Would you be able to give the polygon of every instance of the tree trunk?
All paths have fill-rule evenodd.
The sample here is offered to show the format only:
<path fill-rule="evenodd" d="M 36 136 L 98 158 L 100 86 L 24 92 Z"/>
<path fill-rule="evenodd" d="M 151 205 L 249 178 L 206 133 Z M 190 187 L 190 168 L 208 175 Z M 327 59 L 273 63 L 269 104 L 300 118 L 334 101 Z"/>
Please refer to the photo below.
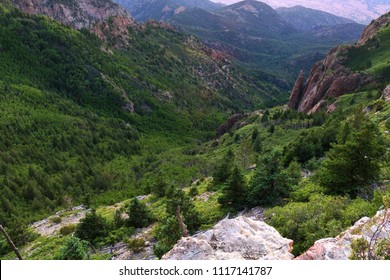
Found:
<path fill-rule="evenodd" d="M 176 217 L 177 215 L 177 220 L 181 229 L 182 235 L 182 237 L 187 237 L 188 235 L 188 234 L 182 219 L 180 210 L 180 206 L 177 206 Z"/>
<path fill-rule="evenodd" d="M 23 260 L 22 256 L 21 256 L 19 251 L 17 247 L 14 244 L 9 236 L 1 224 L 0 227 L 0 231 L 2 232 L 6 239 L 9 245 L 13 250 L 17 256 L 19 260 Z"/>

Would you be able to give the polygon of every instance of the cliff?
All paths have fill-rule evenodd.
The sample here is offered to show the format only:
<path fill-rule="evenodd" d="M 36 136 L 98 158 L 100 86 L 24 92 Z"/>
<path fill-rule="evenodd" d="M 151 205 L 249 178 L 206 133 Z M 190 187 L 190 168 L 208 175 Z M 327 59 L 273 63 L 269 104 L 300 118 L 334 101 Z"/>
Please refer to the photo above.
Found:
<path fill-rule="evenodd" d="M 292 90 L 288 107 L 303 112 L 310 114 L 315 112 L 324 107 L 330 98 L 336 98 L 342 95 L 354 92 L 360 87 L 367 85 L 375 81 L 374 77 L 366 71 L 359 71 L 351 69 L 347 66 L 348 56 L 352 50 L 356 52 L 356 49 L 362 48 L 384 27 L 390 22 L 390 12 L 374 21 L 366 28 L 358 42 L 353 46 L 341 46 L 331 49 L 323 61 L 318 62 L 313 66 L 306 82 L 304 82 L 303 73 L 300 73 Z M 361 57 L 360 60 L 364 61 L 366 57 Z"/>

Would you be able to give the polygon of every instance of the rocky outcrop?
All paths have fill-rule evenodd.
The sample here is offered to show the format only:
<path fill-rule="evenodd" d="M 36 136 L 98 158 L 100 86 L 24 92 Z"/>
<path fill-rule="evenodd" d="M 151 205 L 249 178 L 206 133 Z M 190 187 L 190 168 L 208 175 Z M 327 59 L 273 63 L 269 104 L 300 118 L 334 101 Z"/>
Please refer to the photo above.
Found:
<path fill-rule="evenodd" d="M 288 105 L 289 108 L 297 109 L 298 103 L 301 98 L 302 93 L 304 89 L 305 80 L 304 77 L 304 72 L 301 70 L 295 83 L 293 89 L 291 93 L 290 98 Z"/>
<path fill-rule="evenodd" d="M 342 95 L 354 92 L 361 86 L 368 84 L 372 81 L 367 75 L 360 73 L 354 71 L 345 66 L 345 62 L 348 52 L 352 48 L 358 48 L 364 46 L 379 30 L 390 22 L 390 13 L 387 13 L 373 22 L 366 28 L 361 37 L 355 46 L 340 46 L 332 49 L 324 59 L 313 66 L 305 85 L 302 77 L 302 73 L 300 73 L 291 94 L 290 101 L 288 107 L 294 109 L 310 114 L 316 112 L 325 106 L 329 98 L 336 98 Z M 335 108 L 327 108 L 328 111 L 332 111 Z"/>
<path fill-rule="evenodd" d="M 41 14 L 46 15 L 65 25 L 67 25 L 77 29 L 86 28 L 90 29 L 98 22 L 105 21 L 112 17 L 125 17 L 133 21 L 133 20 L 128 12 L 116 4 L 109 0 L 78 0 L 80 1 L 72 0 L 67 1 L 49 0 L 12 0 L 12 2 L 17 8 L 26 13 L 31 14 Z"/>
<path fill-rule="evenodd" d="M 383 90 L 381 98 L 386 102 L 390 102 L 390 84 L 388 85 L 387 86 L 384 90 Z"/>
<path fill-rule="evenodd" d="M 390 211 L 383 210 L 380 211 L 372 218 L 365 217 L 356 222 L 355 225 L 350 228 L 336 237 L 323 239 L 316 241 L 312 247 L 302 255 L 296 258 L 296 260 L 348 260 L 352 252 L 351 245 L 352 241 L 361 238 L 363 238 L 373 245 L 385 239 L 389 240 L 390 236 Z"/>
<path fill-rule="evenodd" d="M 382 28 L 386 26 L 390 21 L 390 12 L 380 17 L 374 21 L 369 25 L 366 27 L 362 35 L 357 44 L 357 46 L 361 46 L 363 45 L 369 40 L 374 37 L 377 32 Z"/>
<path fill-rule="evenodd" d="M 302 112 L 309 113 L 313 113 L 322 108 L 327 98 L 338 97 L 344 94 L 350 93 L 356 90 L 360 86 L 367 83 L 368 77 L 362 74 L 354 72 L 343 65 L 345 55 L 349 48 L 347 47 L 338 47 L 332 49 L 328 54 L 325 59 L 315 64 L 311 71 L 305 86 L 303 86 L 303 74 L 300 73 L 291 94 L 289 105 L 289 108 L 296 109 Z"/>
<path fill-rule="evenodd" d="M 246 217 L 240 216 L 234 219 L 225 219 L 221 221 L 211 229 L 205 232 L 197 234 L 191 237 L 182 238 L 174 247 L 171 251 L 164 255 L 162 259 L 169 260 L 265 260 L 289 260 L 294 257 L 291 253 L 293 241 L 282 237 L 274 228 L 269 226 L 265 222 L 256 221 Z"/>

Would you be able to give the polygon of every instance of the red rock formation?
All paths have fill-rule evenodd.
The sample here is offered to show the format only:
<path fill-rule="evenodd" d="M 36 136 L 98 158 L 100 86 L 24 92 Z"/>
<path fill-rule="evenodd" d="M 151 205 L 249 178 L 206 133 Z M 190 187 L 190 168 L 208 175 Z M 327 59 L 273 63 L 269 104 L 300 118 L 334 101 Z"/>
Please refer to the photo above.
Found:
<path fill-rule="evenodd" d="M 304 76 L 304 72 L 301 70 L 295 83 L 292 91 L 288 105 L 288 107 L 293 109 L 297 109 L 298 103 L 301 98 L 301 95 L 303 91 L 304 87 L 304 81 L 305 83 Z"/>
<path fill-rule="evenodd" d="M 292 91 L 288 107 L 310 114 L 318 111 L 327 104 L 326 100 L 329 98 L 336 98 L 342 95 L 354 92 L 361 86 L 371 82 L 370 78 L 366 75 L 352 71 L 344 65 L 344 61 L 348 52 L 352 47 L 341 46 L 332 49 L 324 59 L 314 65 L 310 73 L 309 77 L 303 90 L 302 89 L 302 75 L 300 74 Z M 358 48 L 362 46 L 371 38 L 375 35 L 378 30 L 390 22 L 390 13 L 387 14 L 374 21 L 366 28 L 359 41 L 353 48 Z"/>

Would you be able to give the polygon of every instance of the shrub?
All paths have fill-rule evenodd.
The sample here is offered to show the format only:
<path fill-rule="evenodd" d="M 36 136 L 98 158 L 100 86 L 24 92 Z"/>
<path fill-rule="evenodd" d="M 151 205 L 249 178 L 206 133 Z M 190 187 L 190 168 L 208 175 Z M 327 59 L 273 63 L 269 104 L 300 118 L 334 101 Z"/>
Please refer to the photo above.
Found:
<path fill-rule="evenodd" d="M 145 247 L 145 240 L 140 238 L 136 238 L 132 239 L 127 240 L 128 248 L 129 249 L 135 253 L 138 253 L 142 251 Z"/>
<path fill-rule="evenodd" d="M 61 247 L 58 259 L 63 260 L 84 260 L 89 258 L 88 249 L 88 243 L 85 241 L 81 241 L 79 238 L 75 237 L 69 237 L 65 242 L 64 246 L 62 247 Z"/>
<path fill-rule="evenodd" d="M 74 232 L 75 232 L 76 228 L 76 224 L 70 224 L 63 226 L 59 231 L 60 234 L 64 236 L 68 235 Z"/>
<path fill-rule="evenodd" d="M 58 224 L 62 222 L 62 218 L 59 216 L 55 216 L 51 218 L 50 221 L 54 224 Z"/>

